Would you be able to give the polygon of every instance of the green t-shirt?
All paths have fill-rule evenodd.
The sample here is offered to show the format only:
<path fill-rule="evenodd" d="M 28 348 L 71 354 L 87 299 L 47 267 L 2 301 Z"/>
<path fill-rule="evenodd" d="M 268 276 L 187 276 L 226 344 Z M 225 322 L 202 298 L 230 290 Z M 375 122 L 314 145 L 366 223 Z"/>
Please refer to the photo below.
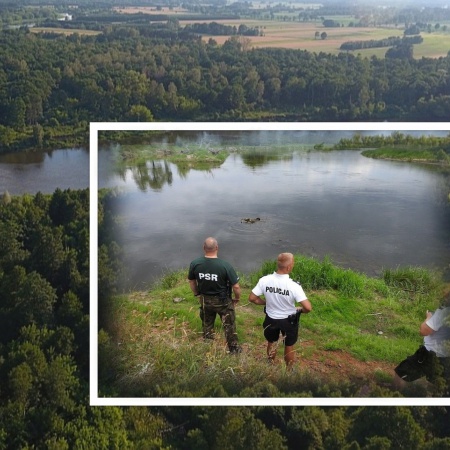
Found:
<path fill-rule="evenodd" d="M 197 281 L 198 289 L 200 294 L 213 296 L 230 297 L 231 295 L 231 287 L 240 280 L 230 263 L 218 258 L 208 258 L 203 256 L 192 261 L 189 268 L 188 279 Z"/>

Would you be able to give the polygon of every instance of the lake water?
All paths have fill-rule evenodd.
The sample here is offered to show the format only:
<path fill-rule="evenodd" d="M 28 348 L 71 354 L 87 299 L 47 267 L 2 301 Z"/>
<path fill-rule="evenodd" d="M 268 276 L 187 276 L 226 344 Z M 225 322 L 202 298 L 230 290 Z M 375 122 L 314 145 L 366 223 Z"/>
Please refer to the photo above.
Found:
<path fill-rule="evenodd" d="M 306 151 L 304 146 L 323 142 L 329 144 L 354 134 L 350 132 L 172 132 L 156 139 L 161 147 L 182 149 L 184 145 L 195 143 L 206 148 L 222 145 L 230 146 L 230 155 L 222 165 L 208 170 L 188 169 L 161 160 L 149 161 L 144 168 L 130 168 L 119 175 L 114 169 L 114 158 L 120 149 L 118 145 L 99 149 L 99 187 L 120 186 L 124 193 L 117 199 L 123 225 L 123 234 L 118 238 L 124 246 L 129 277 L 127 288 L 145 288 L 164 273 L 174 269 L 186 268 L 194 257 L 202 254 L 202 240 L 211 235 L 218 239 L 220 247 L 219 256 L 230 261 L 240 272 L 247 273 L 259 267 L 264 260 L 275 259 L 278 252 L 287 251 L 322 258 L 327 255 L 337 264 L 372 275 L 379 275 L 383 269 L 410 265 L 441 269 L 449 279 L 450 245 L 450 204 L 447 197 L 450 190 L 449 175 L 431 166 L 367 159 L 357 151 L 322 152 Z M 38 192 L 51 193 L 57 188 L 79 189 L 89 187 L 89 151 L 85 149 L 66 149 L 53 151 L 0 155 L 0 194 L 7 190 L 13 195 Z M 287 143 L 298 149 L 282 157 L 263 150 L 251 153 L 232 152 L 237 145 L 278 146 Z M 260 221 L 253 224 L 241 222 L 246 217 L 260 217 Z"/>
<path fill-rule="evenodd" d="M 0 195 L 7 191 L 12 195 L 33 194 L 38 192 L 47 193 L 52 193 L 58 188 L 63 189 L 83 189 L 89 187 L 89 150 L 80 148 L 74 149 L 62 149 L 44 152 L 22 152 L 6 154 L 0 154 Z"/>
<path fill-rule="evenodd" d="M 305 150 L 304 146 L 319 142 L 333 143 L 343 136 L 350 137 L 351 132 L 271 132 L 171 133 L 159 139 L 159 145 L 178 150 L 192 141 L 209 149 L 219 145 L 230 145 L 230 155 L 222 165 L 208 170 L 188 169 L 158 159 L 138 168 L 129 168 L 119 175 L 112 173 L 111 156 L 121 147 L 101 148 L 99 154 L 99 186 L 120 186 L 124 191 L 117 201 L 123 224 L 123 233 L 120 238 L 124 248 L 129 277 L 127 288 L 142 289 L 168 271 L 187 267 L 192 259 L 202 254 L 202 243 L 207 236 L 215 236 L 219 242 L 219 256 L 231 262 L 238 271 L 246 274 L 259 267 L 264 260 L 275 259 L 278 253 L 285 251 L 321 258 L 328 256 L 338 265 L 376 276 L 385 268 L 404 266 L 421 266 L 443 270 L 448 279 L 450 256 L 450 206 L 447 197 L 450 190 L 449 176 L 431 166 L 376 160 L 364 157 L 357 151 L 318 152 Z M 297 145 L 299 149 L 281 157 L 264 151 L 248 154 L 232 151 L 234 145 L 281 145 L 288 143 Z M 244 223 L 242 218 L 261 218 L 257 223 Z"/>

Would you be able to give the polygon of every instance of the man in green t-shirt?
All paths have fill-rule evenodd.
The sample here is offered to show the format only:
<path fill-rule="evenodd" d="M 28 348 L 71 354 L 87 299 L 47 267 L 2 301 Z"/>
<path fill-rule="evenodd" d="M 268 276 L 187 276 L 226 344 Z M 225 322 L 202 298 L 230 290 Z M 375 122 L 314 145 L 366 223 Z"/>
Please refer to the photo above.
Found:
<path fill-rule="evenodd" d="M 203 329 L 203 337 L 206 339 L 214 339 L 214 324 L 217 313 L 220 317 L 223 325 L 228 346 L 230 353 L 240 353 L 241 349 L 238 343 L 235 321 L 235 305 L 240 300 L 241 290 L 238 282 L 239 278 L 230 263 L 218 258 L 218 244 L 216 239 L 208 237 L 203 244 L 204 256 L 196 259 L 192 261 L 189 268 L 188 277 L 190 287 L 194 295 L 199 298 L 200 304 L 200 317 L 202 321 Z M 232 290 L 234 294 L 234 299 L 230 298 Z"/>

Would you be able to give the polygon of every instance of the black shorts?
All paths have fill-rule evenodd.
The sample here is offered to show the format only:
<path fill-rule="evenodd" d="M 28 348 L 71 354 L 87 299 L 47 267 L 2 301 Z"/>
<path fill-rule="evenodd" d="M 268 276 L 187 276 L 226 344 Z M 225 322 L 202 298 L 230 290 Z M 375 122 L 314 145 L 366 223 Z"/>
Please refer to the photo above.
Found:
<path fill-rule="evenodd" d="M 442 376 L 443 372 L 443 364 L 441 363 L 447 362 L 448 358 L 438 358 L 434 352 L 428 350 L 422 345 L 413 355 L 409 356 L 394 369 L 397 375 L 404 380 L 410 382 L 425 376 L 429 382 L 434 382 L 437 376 Z"/>
<path fill-rule="evenodd" d="M 299 328 L 298 323 L 292 324 L 289 319 L 273 319 L 266 315 L 263 325 L 264 331 L 264 335 L 267 341 L 271 343 L 278 341 L 280 332 L 284 338 L 284 342 L 286 346 L 290 346 L 294 345 L 297 341 L 298 337 L 298 332 Z"/>

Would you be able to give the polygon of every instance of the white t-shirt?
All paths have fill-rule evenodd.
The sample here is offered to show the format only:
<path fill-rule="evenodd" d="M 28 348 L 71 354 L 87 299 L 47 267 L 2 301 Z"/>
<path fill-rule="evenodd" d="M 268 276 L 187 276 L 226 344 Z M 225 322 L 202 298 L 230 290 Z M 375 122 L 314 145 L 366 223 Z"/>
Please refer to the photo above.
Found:
<path fill-rule="evenodd" d="M 303 301 L 308 300 L 301 286 L 290 278 L 288 274 L 277 274 L 275 271 L 273 274 L 262 277 L 252 291 L 255 295 L 259 296 L 264 295 L 266 302 L 266 312 L 268 316 L 274 319 L 283 319 L 296 312 L 296 308 L 295 304 Z"/>
<path fill-rule="evenodd" d="M 434 330 L 434 333 L 424 337 L 424 346 L 429 350 L 435 352 L 437 357 L 450 357 L 450 326 L 448 322 L 450 314 L 450 307 L 437 309 L 433 314 L 426 322 L 427 325 Z"/>

